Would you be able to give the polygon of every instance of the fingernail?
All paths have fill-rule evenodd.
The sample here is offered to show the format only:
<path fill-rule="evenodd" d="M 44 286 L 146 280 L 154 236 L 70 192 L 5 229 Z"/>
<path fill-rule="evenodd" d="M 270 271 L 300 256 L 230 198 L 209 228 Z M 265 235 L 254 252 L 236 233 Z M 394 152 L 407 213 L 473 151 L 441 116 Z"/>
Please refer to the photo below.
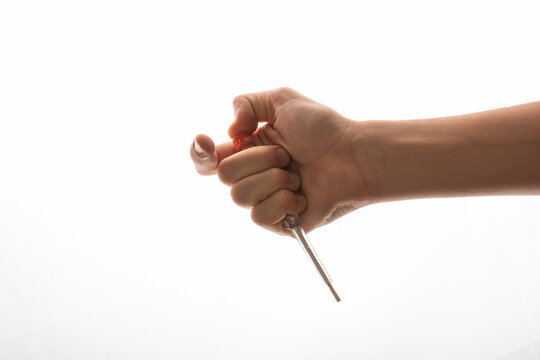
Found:
<path fill-rule="evenodd" d="M 193 147 L 195 152 L 199 157 L 204 158 L 208 157 L 208 155 L 202 148 L 196 140 L 194 140 Z"/>
<path fill-rule="evenodd" d="M 295 173 L 289 172 L 288 174 L 292 183 L 297 186 L 299 185 L 300 181 L 300 177 L 299 175 Z"/>
<path fill-rule="evenodd" d="M 276 151 L 277 156 L 281 164 L 282 163 L 288 163 L 289 159 L 289 155 L 288 154 L 284 149 L 280 148 L 279 147 Z"/>

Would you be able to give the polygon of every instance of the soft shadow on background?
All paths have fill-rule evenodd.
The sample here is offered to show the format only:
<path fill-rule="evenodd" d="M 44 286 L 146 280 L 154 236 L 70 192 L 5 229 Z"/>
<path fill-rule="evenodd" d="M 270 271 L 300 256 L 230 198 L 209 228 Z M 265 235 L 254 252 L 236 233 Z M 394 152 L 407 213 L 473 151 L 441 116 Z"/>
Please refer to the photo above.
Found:
<path fill-rule="evenodd" d="M 536 345 L 540 338 L 540 199 L 536 197 L 493 197 L 419 200 L 375 205 L 361 209 L 309 235 L 343 300 L 337 305 L 294 239 L 273 235 L 251 223 L 249 212 L 232 204 L 227 188 L 216 179 L 197 176 L 187 152 L 195 134 L 206 133 L 219 141 L 227 141 L 226 130 L 233 118 L 232 100 L 235 95 L 287 85 L 353 119 L 409 119 L 460 114 L 540 100 L 540 7 L 537 1 L 412 1 L 299 2 L 209 1 L 194 2 L 162 1 L 3 1 L 0 5 L 0 359 L 421 359 L 540 359 Z"/>

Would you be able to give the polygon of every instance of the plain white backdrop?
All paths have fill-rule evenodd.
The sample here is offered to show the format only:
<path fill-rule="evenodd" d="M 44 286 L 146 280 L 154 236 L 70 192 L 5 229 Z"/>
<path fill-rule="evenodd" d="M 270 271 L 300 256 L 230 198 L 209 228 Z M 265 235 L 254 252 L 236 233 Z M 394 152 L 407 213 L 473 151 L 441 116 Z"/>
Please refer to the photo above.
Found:
<path fill-rule="evenodd" d="M 236 207 L 219 179 L 198 177 L 189 159 L 189 147 L 196 133 L 206 133 L 219 142 L 227 141 L 226 130 L 233 118 L 232 98 L 244 93 L 289 86 L 355 120 L 423 118 L 467 113 L 540 100 L 540 4 L 536 0 L 396 1 L 13 1 L 0 1 L 0 360 L 37 359 L 428 359 L 523 360 L 540 359 L 536 345 L 540 338 L 540 197 L 490 197 L 419 200 L 381 204 L 363 208 L 309 235 L 343 300 L 337 304 L 295 240 L 268 233 L 250 222 L 249 211 Z"/>

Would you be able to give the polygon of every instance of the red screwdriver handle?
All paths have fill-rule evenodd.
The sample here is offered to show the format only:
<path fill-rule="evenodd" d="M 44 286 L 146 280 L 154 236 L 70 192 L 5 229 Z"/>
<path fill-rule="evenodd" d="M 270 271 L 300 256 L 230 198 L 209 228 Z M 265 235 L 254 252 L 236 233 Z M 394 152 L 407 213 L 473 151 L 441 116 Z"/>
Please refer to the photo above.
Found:
<path fill-rule="evenodd" d="M 234 137 L 232 141 L 236 152 L 250 148 L 256 145 L 253 141 L 253 137 L 251 135 L 244 133 L 240 133 L 240 134 Z"/>

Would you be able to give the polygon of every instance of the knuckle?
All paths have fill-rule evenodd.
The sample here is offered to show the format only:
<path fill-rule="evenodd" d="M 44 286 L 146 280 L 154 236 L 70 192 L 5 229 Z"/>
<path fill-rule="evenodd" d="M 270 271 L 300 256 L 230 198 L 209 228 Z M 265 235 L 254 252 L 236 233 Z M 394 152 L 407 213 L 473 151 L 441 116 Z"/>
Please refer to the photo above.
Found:
<path fill-rule="evenodd" d="M 285 86 L 277 89 L 277 93 L 282 96 L 292 95 L 294 92 L 294 90 L 292 88 Z"/>
<path fill-rule="evenodd" d="M 217 173 L 220 180 L 222 182 L 227 185 L 232 185 L 233 181 L 231 169 L 229 163 L 228 165 L 228 161 L 224 160 L 218 165 L 217 169 Z"/>
<path fill-rule="evenodd" d="M 234 203 L 240 206 L 245 206 L 249 205 L 249 198 L 245 192 L 240 187 L 236 186 L 232 186 L 230 192 L 231 199 L 232 199 Z"/>
<path fill-rule="evenodd" d="M 307 200 L 305 196 L 296 196 L 295 194 L 296 209 L 301 212 L 305 211 L 307 207 Z"/>
<path fill-rule="evenodd" d="M 271 170 L 271 175 L 273 179 L 274 182 L 281 187 L 285 187 L 285 186 L 289 185 L 290 179 L 286 171 L 283 170 L 278 168 L 274 168 L 272 169 Z"/>
<path fill-rule="evenodd" d="M 234 97 L 232 102 L 233 106 L 238 105 L 239 105 L 244 101 L 245 97 L 244 95 L 239 95 L 235 97 Z"/>
<path fill-rule="evenodd" d="M 289 87 L 281 87 L 277 89 L 272 93 L 273 98 L 272 99 L 275 103 L 279 105 L 283 104 L 289 100 L 296 98 L 303 97 L 303 95 L 302 95 L 293 89 Z"/>
<path fill-rule="evenodd" d="M 292 89 L 291 89 L 287 87 L 280 87 L 271 93 L 272 99 L 273 102 L 277 104 L 281 104 L 283 103 L 292 96 Z"/>
<path fill-rule="evenodd" d="M 253 207 L 251 211 L 251 218 L 254 223 L 261 226 L 266 225 L 268 225 L 264 222 L 264 218 L 262 212 L 260 211 L 260 207 L 256 207 Z"/>
<path fill-rule="evenodd" d="M 290 205 L 295 203 L 296 199 L 295 200 L 295 195 L 291 191 L 285 190 L 281 190 L 276 193 L 276 201 L 280 207 L 287 207 Z"/>
<path fill-rule="evenodd" d="M 279 146 L 268 146 L 266 150 L 262 156 L 262 160 L 265 165 L 269 167 L 279 166 L 281 162 L 279 158 L 277 153 L 277 149 L 279 149 Z"/>

